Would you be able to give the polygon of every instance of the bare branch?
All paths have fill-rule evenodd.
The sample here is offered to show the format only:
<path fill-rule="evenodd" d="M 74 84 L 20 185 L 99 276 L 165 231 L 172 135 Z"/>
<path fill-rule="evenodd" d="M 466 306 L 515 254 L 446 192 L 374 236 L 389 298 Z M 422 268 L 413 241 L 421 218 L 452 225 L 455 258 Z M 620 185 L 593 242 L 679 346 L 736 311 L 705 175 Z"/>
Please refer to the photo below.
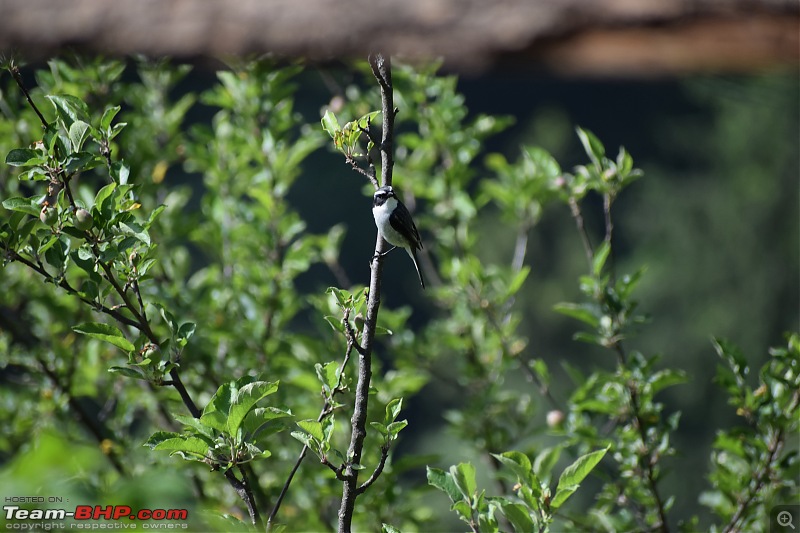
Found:
<path fill-rule="evenodd" d="M 366 435 L 366 423 L 371 375 L 371 355 L 380 304 L 382 269 L 382 257 L 384 240 L 377 231 L 375 249 L 371 263 L 371 273 L 368 303 L 361 343 L 363 353 L 359 352 L 359 368 L 354 410 L 351 422 L 351 438 L 347 454 L 349 461 L 346 466 L 344 474 L 346 479 L 343 483 L 343 495 L 338 515 L 338 533 L 346 533 L 350 531 L 358 490 L 358 471 L 353 465 L 360 464 Z M 380 86 L 382 105 L 382 133 L 380 147 L 382 181 L 383 185 L 391 185 L 393 162 L 392 154 L 393 146 L 394 111 L 390 59 L 379 53 L 369 57 L 370 66 Z"/>
<path fill-rule="evenodd" d="M 347 479 L 343 473 L 345 466 L 344 464 L 339 465 L 338 467 L 329 462 L 328 458 L 325 456 L 323 456 L 320 462 L 327 467 L 333 471 L 337 479 L 341 481 L 347 481 Z"/>
<path fill-rule="evenodd" d="M 358 487 L 357 492 L 359 495 L 365 491 L 375 482 L 382 472 L 385 466 L 388 456 L 389 448 L 389 444 L 387 441 L 381 448 L 381 455 L 379 463 L 375 469 L 370 477 L 363 483 Z"/>

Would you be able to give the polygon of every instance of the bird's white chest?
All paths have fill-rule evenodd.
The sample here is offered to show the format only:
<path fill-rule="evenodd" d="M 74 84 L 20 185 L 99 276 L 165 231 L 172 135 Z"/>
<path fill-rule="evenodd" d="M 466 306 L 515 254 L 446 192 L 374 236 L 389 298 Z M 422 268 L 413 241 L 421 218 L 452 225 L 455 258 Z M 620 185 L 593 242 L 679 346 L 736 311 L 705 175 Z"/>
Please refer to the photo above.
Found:
<path fill-rule="evenodd" d="M 397 206 L 397 200 L 394 198 L 389 198 L 383 204 L 372 209 L 375 222 L 378 229 L 386 241 L 395 246 L 406 247 L 407 244 L 401 234 L 392 227 L 389 219 L 391 214 Z"/>

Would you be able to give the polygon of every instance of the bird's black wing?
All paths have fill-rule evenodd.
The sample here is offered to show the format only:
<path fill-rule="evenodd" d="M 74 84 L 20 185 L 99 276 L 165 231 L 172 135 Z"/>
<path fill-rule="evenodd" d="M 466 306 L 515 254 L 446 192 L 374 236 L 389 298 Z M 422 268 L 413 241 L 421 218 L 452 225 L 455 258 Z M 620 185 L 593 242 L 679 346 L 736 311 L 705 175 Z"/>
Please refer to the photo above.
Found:
<path fill-rule="evenodd" d="M 398 232 L 412 245 L 413 249 L 422 249 L 422 242 L 419 233 L 408 210 L 402 203 L 398 202 L 397 208 L 390 214 L 389 221 L 393 229 Z"/>

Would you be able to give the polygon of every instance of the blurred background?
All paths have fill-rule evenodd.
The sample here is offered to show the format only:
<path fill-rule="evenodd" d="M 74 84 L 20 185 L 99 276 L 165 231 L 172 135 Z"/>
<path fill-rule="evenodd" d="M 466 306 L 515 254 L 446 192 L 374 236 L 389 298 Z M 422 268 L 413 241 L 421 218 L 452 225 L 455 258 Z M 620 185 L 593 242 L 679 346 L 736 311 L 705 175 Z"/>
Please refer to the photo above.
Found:
<path fill-rule="evenodd" d="M 157 12 L 166 2 L 148 2 L 154 12 L 130 7 L 73 10 L 80 23 L 52 16 L 52 32 L 41 32 L 41 23 L 24 26 L 33 8 L 0 1 L 0 46 L 20 46 L 32 59 L 22 73 L 31 86 L 48 53 L 72 57 L 63 47 L 76 44 L 81 52 L 175 54 L 194 66 L 169 94 L 171 100 L 212 87 L 223 64 L 204 55 L 276 50 L 313 59 L 297 80 L 296 109 L 312 126 L 344 87 L 364 79 L 354 75 L 350 63 L 332 57 L 361 57 L 378 45 L 394 47 L 412 61 L 444 55 L 443 74 L 458 75 L 457 86 L 472 117 L 484 114 L 512 117 L 513 125 L 489 139 L 473 167 L 472 189 L 490 173 L 482 161 L 494 151 L 514 162 L 522 145 L 538 145 L 549 151 L 567 172 L 587 161 L 574 130 L 580 125 L 597 135 L 612 158 L 623 145 L 645 173 L 615 202 L 615 257 L 619 273 L 648 267 L 635 297 L 651 320 L 626 342 L 628 348 L 663 357 L 660 365 L 685 370 L 691 380 L 660 395 L 667 413 L 682 412 L 674 444 L 680 456 L 665 461 L 664 493 L 677 495 L 671 517 L 676 522 L 707 513 L 697 496 L 709 487 L 700 483 L 717 429 L 739 423 L 713 379 L 719 361 L 710 338 L 725 338 L 740 346 L 753 368 L 767 360 L 767 348 L 784 344 L 783 333 L 800 328 L 800 71 L 798 63 L 798 9 L 794 2 L 744 2 L 722 8 L 711 2 L 698 2 L 688 14 L 672 3 L 605 2 L 607 9 L 578 0 L 559 4 L 551 19 L 516 2 L 506 18 L 481 17 L 476 2 L 464 2 L 464 20 L 448 17 L 453 5 L 408 1 L 408 18 L 393 33 L 374 20 L 356 21 L 345 7 L 335 10 L 347 23 L 318 20 L 331 13 L 307 8 L 308 19 L 286 18 L 277 1 L 260 10 L 264 19 L 235 18 L 236 11 L 209 13 L 197 8 L 197 24 L 155 26 L 159 15 L 192 22 L 190 1 L 170 15 Z M 84 501 L 150 505 L 156 500 L 173 507 L 193 506 L 192 484 L 181 470 L 165 482 L 176 489 L 160 495 L 167 473 L 146 473 L 132 481 L 80 480 L 85 471 L 98 468 L 98 455 L 74 453 L 68 466 L 61 457 L 75 434 L 36 433 L 36 448 L 27 439 L 29 429 L 74 408 L 30 377 L 17 360 L 11 363 L 13 318 L 25 299 L 31 299 L 42 337 L 69 338 L 68 323 L 61 328 L 51 317 L 75 310 L 60 301 L 47 310 L 50 286 L 38 289 L 8 277 L 0 295 L 0 367 L 0 408 L 13 420 L 0 448 L 0 494 L 34 492 L 49 475 L 58 491 Z M 526 356 L 544 359 L 553 373 L 552 394 L 563 403 L 574 389 L 561 365 L 563 361 L 586 371 L 614 366 L 598 349 L 572 340 L 577 323 L 552 311 L 555 303 L 579 300 L 578 277 L 586 271 L 584 252 L 568 209 L 552 206 L 530 232 L 526 263 L 532 270 L 514 307 L 523 313 L 519 333 L 528 340 Z M 367 183 L 330 150 L 318 149 L 307 159 L 286 197 L 316 235 L 339 223 L 346 227 L 339 262 L 354 287 L 369 282 L 368 260 L 375 232 Z M 406 404 L 407 427 L 396 450 L 396 459 L 445 452 L 447 464 L 481 459 L 443 424 L 448 412 L 460 408 L 464 391 L 434 379 Z M 394 251 L 385 263 L 384 305 L 410 309 L 409 328 L 418 331 L 443 310 L 432 308 L 404 254 Z M 477 255 L 490 261 L 511 262 L 516 238 L 491 207 L 480 212 Z M 201 216 L 202 184 L 197 174 L 172 164 L 157 185 L 166 192 L 190 185 L 186 219 Z M 339 282 L 325 265 L 315 264 L 295 280 L 301 294 L 318 293 Z M 123 418 L 134 436 L 127 457 L 131 463 L 148 464 L 153 456 L 138 445 L 145 434 L 136 405 Z M 216 109 L 203 101 L 191 107 L 180 129 L 211 122 Z M 599 240 L 603 205 L 590 197 L 585 212 L 590 232 Z M 13 86 L 5 76 L 2 98 L 4 134 L 19 127 L 6 104 Z M 20 193 L 14 172 L 5 167 L 0 174 L 3 198 Z M 87 382 L 104 379 L 104 352 L 91 346 L 87 354 L 97 365 Z M 426 223 L 421 236 L 436 265 L 436 225 Z M 503 22 L 477 33 L 471 46 L 470 20 Z M 509 391 L 531 389 L 521 376 L 507 377 Z M 45 406 L 37 416 L 18 411 L 27 402 Z M 426 483 L 420 469 L 403 479 L 411 486 Z M 352 207 L 353 189 L 363 188 L 363 210 Z M 192 273 L 206 267 L 201 253 L 191 254 Z M 132 31 L 140 22 L 161 29 L 151 35 Z M 438 492 L 430 497 L 446 514 L 449 500 Z M 311 311 L 295 321 L 301 331 L 314 321 Z M 421 201 L 412 207 L 424 218 L 434 207 Z M 401 195 L 410 188 L 399 173 L 394 182 Z M 103 411 L 88 399 L 96 392 L 86 385 L 87 410 Z M 142 411 L 156 408 L 141 390 Z M 461 527 L 453 516 L 445 516 L 442 525 Z M 122 394 L 112 379 L 103 391 Z M 535 409 L 538 420 L 548 411 L 544 402 Z M 592 489 L 576 493 L 576 499 L 593 497 Z M 42 11 L 60 3 L 42 0 Z M 2 138 L 3 155 L 14 145 Z M 375 40 L 351 38 L 355 35 L 375 35 Z M 123 79 L 136 79 L 129 69 Z"/>

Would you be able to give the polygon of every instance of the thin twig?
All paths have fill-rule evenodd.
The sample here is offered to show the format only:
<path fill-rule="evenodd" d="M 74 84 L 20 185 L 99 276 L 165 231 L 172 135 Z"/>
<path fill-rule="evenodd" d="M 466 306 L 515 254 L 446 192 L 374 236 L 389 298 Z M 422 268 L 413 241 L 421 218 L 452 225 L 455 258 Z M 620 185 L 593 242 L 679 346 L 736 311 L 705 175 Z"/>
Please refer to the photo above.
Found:
<path fill-rule="evenodd" d="M 232 469 L 229 469 L 224 472 L 224 475 L 230 484 L 244 502 L 248 509 L 252 524 L 260 528 L 261 519 L 252 493 L 249 488 L 248 482 L 245 476 L 242 481 L 237 478 Z"/>
<path fill-rule="evenodd" d="M 387 441 L 381 448 L 381 456 L 378 464 L 370 477 L 357 488 L 357 493 L 360 494 L 366 491 L 378 478 L 382 472 L 388 458 L 389 444 Z"/>
<path fill-rule="evenodd" d="M 569 204 L 573 218 L 574 218 L 580 236 L 582 241 L 585 253 L 590 269 L 591 271 L 594 254 L 590 239 L 584 223 L 584 220 L 579 206 L 576 199 L 573 197 L 569 197 Z"/>
<path fill-rule="evenodd" d="M 49 367 L 45 360 L 38 356 L 36 359 L 45 375 L 50 379 L 53 384 L 67 399 L 68 404 L 79 420 L 89 431 L 94 437 L 99 445 L 103 445 L 104 441 L 109 440 L 104 434 L 108 429 L 99 427 L 95 418 L 91 417 L 68 389 L 68 386 L 62 383 L 56 371 Z M 103 447 L 102 452 L 108 459 L 117 472 L 122 475 L 126 475 L 125 468 L 113 448 L 106 449 Z"/>
<path fill-rule="evenodd" d="M 342 481 L 346 481 L 347 479 L 342 473 L 345 467 L 345 464 L 342 464 L 337 467 L 330 463 L 326 456 L 323 456 L 320 462 L 324 465 L 328 467 L 335 475 L 338 480 Z"/>
<path fill-rule="evenodd" d="M 608 193 L 603 195 L 603 206 L 605 226 L 605 232 L 604 241 L 609 245 L 609 258 L 608 256 L 609 269 L 611 277 L 611 281 L 614 282 L 615 278 L 615 273 L 614 250 L 611 245 L 614 226 L 612 221 L 611 212 L 611 205 L 613 201 L 612 195 Z"/>
<path fill-rule="evenodd" d="M 24 84 L 18 67 L 14 64 L 12 64 L 9 69 L 15 81 L 25 96 L 29 104 L 39 118 L 45 130 L 48 127 L 48 123 L 32 99 Z"/>
<path fill-rule="evenodd" d="M 81 296 L 75 288 L 70 285 L 64 277 L 57 280 L 49 274 L 41 264 L 37 265 L 23 256 L 12 250 L 10 250 L 6 253 L 10 260 L 19 262 L 41 275 L 47 280 L 52 282 L 65 290 L 69 293 L 78 297 L 79 299 L 93 308 L 106 314 L 123 324 L 133 327 L 138 327 L 138 322 L 124 315 L 118 311 L 101 304 L 93 300 Z"/>

